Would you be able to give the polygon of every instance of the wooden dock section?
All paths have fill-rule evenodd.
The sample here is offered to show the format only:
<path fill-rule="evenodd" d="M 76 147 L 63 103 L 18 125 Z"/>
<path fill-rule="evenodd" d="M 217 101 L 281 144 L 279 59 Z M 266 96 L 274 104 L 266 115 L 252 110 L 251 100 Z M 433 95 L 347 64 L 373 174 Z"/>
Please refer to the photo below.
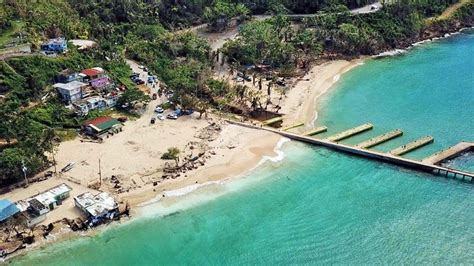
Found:
<path fill-rule="evenodd" d="M 327 138 L 328 141 L 337 142 L 348 138 L 361 133 L 372 129 L 373 127 L 374 126 L 370 123 L 366 123 L 366 124 L 361 125 L 345 131 L 339 133 L 335 135 L 331 136 Z"/>
<path fill-rule="evenodd" d="M 286 131 L 287 131 L 292 129 L 300 127 L 306 125 L 303 123 L 295 123 L 297 124 L 290 125 L 286 127 L 285 127 L 281 130 Z"/>
<path fill-rule="evenodd" d="M 445 150 L 436 153 L 431 156 L 424 159 L 423 160 L 424 163 L 434 164 L 438 164 L 446 160 L 448 160 L 454 158 L 458 156 L 462 153 L 472 150 L 474 150 L 474 143 L 468 142 L 461 142 Z"/>
<path fill-rule="evenodd" d="M 388 141 L 403 135 L 403 131 L 399 129 L 394 129 L 396 130 L 391 131 L 375 137 L 363 142 L 356 145 L 354 146 L 356 147 L 366 149 L 370 148 Z"/>
<path fill-rule="evenodd" d="M 274 118 L 273 118 L 266 120 L 262 122 L 262 125 L 267 126 L 275 124 L 279 122 L 282 122 L 283 121 L 283 117 L 276 117 Z"/>
<path fill-rule="evenodd" d="M 225 120 L 229 123 L 258 130 L 263 130 L 284 136 L 290 139 L 314 145 L 321 146 L 342 152 L 370 159 L 376 160 L 409 168 L 416 170 L 449 177 L 460 178 L 464 181 L 470 181 L 472 184 L 474 180 L 474 173 L 456 169 L 444 167 L 398 156 L 388 153 L 384 153 L 372 150 L 364 149 L 348 145 L 333 142 L 323 139 L 318 139 L 289 132 L 283 131 L 268 127 L 260 127 L 246 123 L 229 120 Z"/>
<path fill-rule="evenodd" d="M 426 136 L 424 137 L 416 140 L 392 150 L 388 153 L 398 156 L 408 153 L 426 145 L 430 144 L 434 142 L 434 138 L 430 136 Z"/>
<path fill-rule="evenodd" d="M 328 128 L 325 126 L 321 126 L 311 130 L 304 133 L 302 134 L 305 136 L 313 136 L 327 131 Z"/>

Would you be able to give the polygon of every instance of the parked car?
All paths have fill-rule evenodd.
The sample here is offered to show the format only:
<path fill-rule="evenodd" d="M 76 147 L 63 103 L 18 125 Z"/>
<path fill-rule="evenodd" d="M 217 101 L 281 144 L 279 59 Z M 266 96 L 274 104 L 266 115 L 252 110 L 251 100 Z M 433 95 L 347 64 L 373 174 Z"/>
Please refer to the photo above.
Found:
<path fill-rule="evenodd" d="M 127 117 L 123 116 L 124 117 L 119 117 L 117 120 L 123 123 L 124 122 L 125 122 L 129 119 Z"/>
<path fill-rule="evenodd" d="M 159 120 L 165 120 L 165 116 L 161 114 L 158 114 L 157 117 Z"/>
<path fill-rule="evenodd" d="M 163 113 L 164 111 L 164 110 L 161 106 L 157 106 L 155 109 L 155 112 L 158 113 Z"/>
<path fill-rule="evenodd" d="M 148 72 L 148 68 L 146 67 L 145 67 L 142 69 L 146 72 Z"/>
<path fill-rule="evenodd" d="M 167 116 L 168 119 L 176 120 L 178 117 L 179 116 L 175 113 L 169 113 Z"/>
<path fill-rule="evenodd" d="M 139 65 L 138 67 L 139 69 L 143 69 L 146 68 L 142 65 Z"/>
<path fill-rule="evenodd" d="M 47 171 L 46 173 L 45 171 L 44 177 L 47 178 L 54 176 L 53 175 L 53 171 Z"/>
<path fill-rule="evenodd" d="M 153 93 L 152 98 L 154 100 L 156 100 L 158 96 L 157 97 L 157 93 Z"/>
<path fill-rule="evenodd" d="M 152 123 L 150 124 L 155 124 L 156 120 L 156 118 L 154 117 L 152 117 L 150 122 Z"/>
<path fill-rule="evenodd" d="M 153 77 L 149 76 L 147 80 L 148 83 L 153 83 L 155 81 Z"/>
<path fill-rule="evenodd" d="M 195 112 L 191 109 L 185 109 L 184 112 L 185 115 L 190 115 L 194 113 Z"/>
<path fill-rule="evenodd" d="M 237 77 L 239 77 L 245 79 L 247 81 L 251 81 L 252 79 L 250 76 L 245 74 L 241 72 L 239 72 L 237 73 Z"/>
<path fill-rule="evenodd" d="M 145 83 L 144 81 L 140 79 L 136 79 L 135 82 L 137 85 L 141 85 Z"/>
<path fill-rule="evenodd" d="M 278 79 L 276 82 L 277 85 L 282 86 L 286 86 L 286 81 L 285 83 L 284 79 Z"/>

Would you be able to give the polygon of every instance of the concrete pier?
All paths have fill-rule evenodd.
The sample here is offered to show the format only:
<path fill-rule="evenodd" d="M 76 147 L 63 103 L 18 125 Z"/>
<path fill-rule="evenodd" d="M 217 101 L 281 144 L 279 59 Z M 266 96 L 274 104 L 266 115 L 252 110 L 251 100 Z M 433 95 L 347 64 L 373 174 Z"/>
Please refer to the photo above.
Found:
<path fill-rule="evenodd" d="M 306 125 L 303 123 L 295 123 L 297 124 L 290 125 L 286 127 L 285 127 L 281 130 L 286 131 L 287 131 L 292 129 L 300 127 Z"/>
<path fill-rule="evenodd" d="M 470 142 L 461 142 L 445 150 L 436 153 L 431 156 L 424 159 L 423 160 L 424 163 L 434 164 L 438 164 L 446 160 L 448 160 L 454 158 L 458 156 L 462 153 L 472 150 L 474 150 L 474 143 Z"/>
<path fill-rule="evenodd" d="M 326 126 L 322 126 L 311 130 L 304 133 L 302 134 L 305 136 L 313 136 L 319 134 L 323 132 L 326 132 L 328 128 Z"/>
<path fill-rule="evenodd" d="M 424 137 L 416 140 L 392 150 L 388 153 L 398 156 L 402 155 L 410 152 L 426 145 L 434 142 L 434 138 L 430 136 L 426 136 Z"/>
<path fill-rule="evenodd" d="M 262 125 L 267 126 L 275 124 L 283 121 L 283 117 L 276 117 L 274 118 L 273 118 L 266 120 L 262 122 Z"/>
<path fill-rule="evenodd" d="M 366 149 L 351 146 L 322 139 L 318 139 L 293 133 L 278 130 L 273 128 L 265 127 L 259 127 L 245 123 L 227 120 L 229 123 L 246 127 L 258 130 L 263 130 L 277 134 L 294 140 L 325 147 L 350 154 L 397 165 L 417 170 L 439 175 L 448 176 L 450 175 L 456 178 L 462 178 L 463 181 L 468 181 L 473 183 L 474 177 L 474 173 L 456 169 L 444 167 L 402 157 L 393 155 L 389 153 L 384 153 Z"/>
<path fill-rule="evenodd" d="M 366 124 L 361 125 L 350 129 L 339 133 L 335 135 L 331 136 L 327 138 L 328 141 L 337 142 L 350 137 L 361 133 L 372 129 L 373 127 L 374 126 L 370 123 L 366 123 Z"/>
<path fill-rule="evenodd" d="M 399 129 L 394 129 L 396 130 L 391 131 L 375 137 L 363 142 L 356 145 L 354 146 L 356 147 L 366 149 L 370 148 L 395 138 L 403 135 L 403 131 Z"/>

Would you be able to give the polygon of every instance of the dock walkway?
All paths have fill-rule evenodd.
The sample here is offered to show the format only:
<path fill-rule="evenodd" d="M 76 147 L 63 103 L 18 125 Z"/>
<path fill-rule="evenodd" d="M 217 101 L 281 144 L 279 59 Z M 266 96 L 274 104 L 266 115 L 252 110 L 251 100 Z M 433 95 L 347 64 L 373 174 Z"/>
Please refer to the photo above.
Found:
<path fill-rule="evenodd" d="M 448 168 L 419 161 L 398 156 L 388 153 L 384 153 L 372 150 L 369 150 L 334 142 L 323 139 L 318 139 L 293 133 L 278 130 L 273 128 L 265 127 L 259 127 L 245 123 L 229 120 L 225 120 L 229 123 L 259 130 L 264 130 L 275 133 L 288 138 L 310 144 L 326 147 L 335 150 L 363 157 L 393 164 L 417 170 L 447 176 L 451 176 L 455 178 L 459 176 L 464 180 L 467 178 L 472 183 L 474 179 L 474 173 L 472 173 L 456 169 Z"/>
<path fill-rule="evenodd" d="M 421 138 L 404 145 L 390 151 L 391 154 L 398 156 L 408 153 L 426 145 L 434 142 L 434 138 L 430 136 L 426 136 Z"/>
<path fill-rule="evenodd" d="M 445 150 L 438 152 L 431 156 L 424 159 L 423 158 L 423 162 L 433 164 L 438 164 L 442 162 L 443 161 L 451 159 L 456 157 L 460 154 L 464 152 L 466 152 L 470 150 L 474 150 L 474 143 L 468 142 L 461 142 Z"/>
<path fill-rule="evenodd" d="M 302 135 L 309 136 L 313 136 L 327 131 L 328 128 L 325 126 L 320 126 L 322 127 L 318 127 L 309 131 L 306 132 Z"/>
<path fill-rule="evenodd" d="M 350 137 L 361 133 L 372 129 L 373 127 L 374 126 L 370 123 L 366 123 L 366 124 L 361 125 L 342 132 L 338 133 L 335 135 L 328 137 L 327 140 L 330 141 L 335 142 L 343 140 Z"/>
<path fill-rule="evenodd" d="M 396 130 L 391 131 L 375 137 L 363 142 L 356 145 L 354 146 L 356 147 L 366 149 L 370 148 L 388 141 L 403 135 L 403 131 L 399 129 L 394 129 Z"/>

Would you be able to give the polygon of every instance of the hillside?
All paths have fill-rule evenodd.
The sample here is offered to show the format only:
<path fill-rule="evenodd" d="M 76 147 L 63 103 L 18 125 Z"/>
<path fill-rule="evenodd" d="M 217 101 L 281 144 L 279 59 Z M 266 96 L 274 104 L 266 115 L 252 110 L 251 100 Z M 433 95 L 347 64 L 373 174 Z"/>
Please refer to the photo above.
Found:
<path fill-rule="evenodd" d="M 267 98 L 263 93 L 249 94 L 243 86 L 232 86 L 221 80 L 213 80 L 212 71 L 219 56 L 211 50 L 209 44 L 192 32 L 172 33 L 176 29 L 204 22 L 223 23 L 224 29 L 231 18 L 238 16 L 242 18 L 241 34 L 236 40 L 228 42 L 224 47 L 225 60 L 233 70 L 243 70 L 244 65 L 267 64 L 279 75 L 290 75 L 299 69 L 303 71 L 314 60 L 322 58 L 355 57 L 361 55 L 370 55 L 389 49 L 404 47 L 417 40 L 450 32 L 473 23 L 473 0 L 469 1 L 452 11 L 449 19 L 435 21 L 427 27 L 426 18 L 439 15 L 448 7 L 449 3 L 434 4 L 405 1 L 401 4 L 388 5 L 379 12 L 357 15 L 348 12 L 348 7 L 359 7 L 366 1 L 336 1 L 339 5 L 328 5 L 329 1 L 311 1 L 303 5 L 296 1 L 261 1 L 257 4 L 244 6 L 234 2 L 203 0 L 188 1 L 48 0 L 43 1 L 5 0 L 0 9 L 0 46 L 30 43 L 34 53 L 0 62 L 0 140 L 6 143 L 10 140 L 18 141 L 0 148 L 0 187 L 22 179 L 21 165 L 26 165 L 29 177 L 46 168 L 52 162 L 45 154 L 53 152 L 58 138 L 75 133 L 81 122 L 90 117 L 77 117 L 60 103 L 51 86 L 57 73 L 66 68 L 77 71 L 85 68 L 99 66 L 104 68 L 116 84 L 134 88 L 129 78 L 131 71 L 125 62 L 125 56 L 147 65 L 169 89 L 174 91 L 173 101 L 184 107 L 192 107 L 204 114 L 209 109 L 226 107 L 230 103 L 238 102 L 250 109 L 262 109 Z M 67 54 L 49 57 L 37 53 L 41 40 L 57 37 L 91 39 L 99 43 L 96 49 L 82 52 L 71 46 Z M 249 14 L 278 13 L 314 13 L 319 11 L 318 15 L 299 22 L 299 27 L 294 27 L 287 17 L 277 16 L 265 21 L 246 21 Z M 263 79 L 256 73 L 252 73 L 258 78 Z M 272 76 L 272 83 L 278 76 Z"/>

